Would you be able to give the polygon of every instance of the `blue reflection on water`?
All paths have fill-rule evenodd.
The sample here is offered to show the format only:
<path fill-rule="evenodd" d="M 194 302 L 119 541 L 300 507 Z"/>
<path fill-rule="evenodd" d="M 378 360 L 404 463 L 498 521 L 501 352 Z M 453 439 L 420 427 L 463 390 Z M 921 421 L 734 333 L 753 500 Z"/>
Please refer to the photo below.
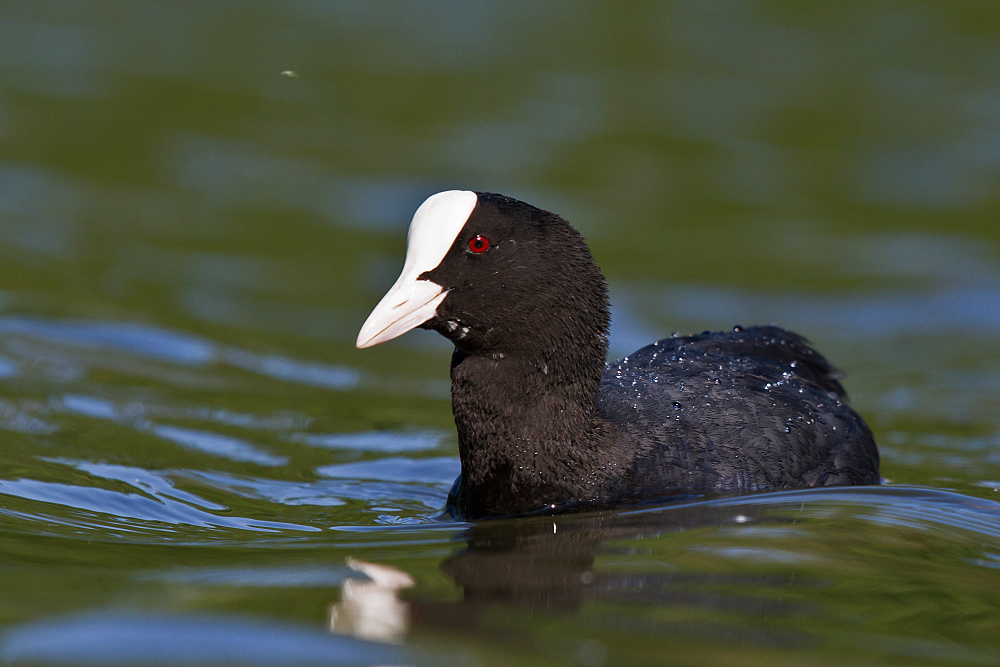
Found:
<path fill-rule="evenodd" d="M 454 477 L 445 484 L 442 473 L 432 474 L 433 479 L 428 483 L 420 479 L 407 476 L 404 470 L 396 469 L 397 482 L 383 481 L 371 481 L 372 478 L 323 480 L 312 482 L 300 482 L 234 475 L 219 472 L 189 471 L 178 472 L 181 476 L 242 497 L 258 499 L 289 506 L 311 506 L 328 507 L 344 505 L 347 501 L 356 500 L 385 505 L 392 505 L 398 509 L 414 502 L 420 503 L 422 507 L 437 510 L 443 507 L 449 486 Z M 458 469 L 456 458 L 450 469 Z M 446 464 L 441 468 L 450 467 Z"/>
<path fill-rule="evenodd" d="M 361 379 L 361 374 L 357 370 L 344 366 L 316 363 L 303 362 L 276 355 L 257 355 L 233 348 L 227 348 L 223 353 L 225 360 L 235 366 L 277 379 L 332 389 L 348 389 L 356 387 Z"/>
<path fill-rule="evenodd" d="M 321 529 L 315 527 L 237 517 L 225 517 L 198 510 L 186 504 L 161 497 L 153 499 L 134 493 L 124 493 L 88 486 L 46 482 L 28 479 L 0 480 L 0 493 L 25 499 L 56 504 L 69 508 L 110 515 L 119 528 L 128 528 L 130 518 L 146 522 L 160 522 L 170 524 L 203 527 L 213 527 L 270 532 L 279 532 L 288 530 L 314 532 Z M 136 525 L 136 529 L 148 526 Z"/>
<path fill-rule="evenodd" d="M 363 375 L 357 370 L 346 366 L 301 361 L 274 354 L 259 355 L 233 347 L 220 347 L 208 340 L 196 336 L 142 324 L 127 322 L 106 322 L 87 320 L 47 320 L 16 316 L 0 317 L 0 332 L 33 338 L 77 348 L 118 351 L 150 359 L 188 366 L 205 366 L 215 362 L 221 362 L 268 377 L 306 385 L 343 390 L 358 387 Z M 81 371 L 77 370 L 71 377 L 75 380 Z M 95 359 L 91 363 L 101 363 Z"/>
<path fill-rule="evenodd" d="M 20 433 L 48 435 L 56 432 L 60 429 L 58 425 L 31 414 L 8 402 L 0 400 L 0 429 Z"/>
<path fill-rule="evenodd" d="M 659 292 L 656 300 L 662 315 L 672 315 L 687 320 L 746 325 L 777 322 L 788 328 L 802 332 L 819 331 L 824 334 L 848 338 L 875 336 L 899 336 L 918 332 L 922 335 L 961 333 L 987 337 L 1000 337 L 1000 288 L 957 288 L 905 293 L 873 293 L 840 297 L 809 293 L 757 293 L 733 289 L 678 285 Z"/>
<path fill-rule="evenodd" d="M 186 448 L 240 462 L 250 462 L 265 466 L 284 466 L 288 461 L 287 457 L 272 455 L 249 443 L 234 437 L 206 431 L 170 425 L 154 424 L 143 418 L 129 418 L 113 403 L 96 397 L 72 395 L 62 397 L 62 406 L 72 412 L 94 418 L 111 420 L 143 432 L 147 432 Z"/>
<path fill-rule="evenodd" d="M 239 439 L 205 431 L 166 425 L 152 425 L 150 430 L 153 434 L 185 447 L 198 450 L 216 456 L 224 457 L 234 461 L 250 462 L 265 466 L 278 466 L 285 465 L 288 461 L 288 457 L 271 455 Z"/>
<path fill-rule="evenodd" d="M 116 527 L 128 530 L 130 525 L 136 529 L 145 527 L 131 520 L 203 527 L 216 527 L 269 532 L 292 531 L 314 532 L 321 529 L 311 526 L 214 514 L 207 510 L 228 511 L 226 507 L 177 489 L 170 472 L 156 472 L 135 467 L 103 464 L 65 459 L 42 459 L 56 464 L 69 465 L 93 476 L 125 484 L 134 488 L 136 492 L 113 491 L 95 486 L 42 481 L 30 479 L 0 480 L 0 493 L 25 499 L 58 505 L 75 510 L 83 510 L 108 516 Z M 47 516 L 46 521 L 59 521 Z M 73 521 L 80 521 L 78 513 Z"/>
<path fill-rule="evenodd" d="M 96 349 L 101 348 L 119 350 L 155 359 L 184 364 L 196 365 L 208 363 L 215 358 L 215 346 L 209 342 L 191 335 L 169 331 L 137 323 L 123 322 L 106 322 L 79 320 L 75 321 L 50 321 L 17 316 L 0 317 L 0 332 L 27 335 L 63 344 Z"/>
<path fill-rule="evenodd" d="M 903 233 L 842 236 L 800 232 L 776 239 L 768 237 L 758 250 L 764 257 L 799 258 L 806 264 L 828 267 L 839 274 L 873 279 L 882 284 L 886 276 L 906 281 L 906 285 L 890 290 L 884 288 L 835 292 L 828 290 L 757 290 L 695 283 L 649 284 L 615 282 L 612 287 L 613 321 L 611 337 L 615 354 L 626 354 L 669 333 L 655 330 L 652 321 L 666 322 L 677 329 L 690 326 L 724 328 L 775 323 L 810 336 L 834 336 L 846 339 L 961 334 L 992 338 L 1000 336 L 1000 266 L 995 245 L 979 239 L 956 235 Z"/>
<path fill-rule="evenodd" d="M 323 588 L 340 586 L 346 579 L 362 580 L 367 578 L 363 573 L 345 566 L 336 567 L 326 565 L 322 566 L 259 567 L 250 566 L 226 568 L 190 567 L 156 571 L 140 574 L 135 578 L 147 581 L 162 581 L 175 584 L 194 585 L 205 585 L 266 588 L 313 587 Z"/>
<path fill-rule="evenodd" d="M 329 477 L 405 482 L 414 482 L 447 485 L 452 484 L 460 471 L 460 460 L 456 457 L 439 457 L 420 459 L 414 459 L 403 457 L 387 457 L 374 460 L 330 465 L 317 468 L 316 473 Z"/>
<path fill-rule="evenodd" d="M 217 323 L 259 331 L 265 331 L 318 340 L 338 340 L 353 341 L 367 314 L 363 312 L 325 307 L 318 307 L 284 301 L 267 301 L 253 297 L 235 289 L 222 289 L 214 285 L 202 287 L 187 287 L 180 290 L 179 301 L 190 316 L 203 322 Z"/>
<path fill-rule="evenodd" d="M 854 517 L 883 525 L 922 530 L 938 527 L 946 529 L 941 535 L 946 538 L 952 530 L 968 531 L 1000 540 L 1000 503 L 933 488 L 884 485 L 867 487 L 841 487 L 769 492 L 707 500 L 694 503 L 712 507 L 732 507 L 736 512 L 745 507 L 749 514 L 767 507 L 793 507 L 799 515 L 828 520 L 830 508 L 836 506 L 854 508 Z M 683 505 L 666 505 L 654 508 L 631 510 L 622 514 L 644 514 L 652 512 L 668 512 Z"/>
<path fill-rule="evenodd" d="M 72 412 L 95 418 L 104 419 L 118 419 L 119 415 L 116 406 L 107 401 L 93 397 L 76 395 L 67 395 L 62 398 L 63 406 Z"/>
<path fill-rule="evenodd" d="M 43 621 L 14 627 L 6 633 L 0 645 L 0 659 L 5 663 L 44 663 L 102 665 L 225 664 L 256 665 L 348 665 L 407 664 L 413 661 L 406 651 L 397 647 L 329 634 L 307 626 L 271 621 L 266 622 L 232 616 L 188 615 L 128 615 L 121 613 L 104 612 Z"/>
<path fill-rule="evenodd" d="M 115 465 L 68 459 L 48 458 L 41 457 L 41 460 L 68 465 L 97 477 L 123 482 L 138 489 L 155 498 L 174 500 L 208 510 L 227 510 L 225 506 L 205 500 L 195 495 L 176 488 L 173 482 L 162 473 L 156 473 L 132 466 Z"/>
<path fill-rule="evenodd" d="M 387 431 L 374 431 L 355 433 L 325 434 L 296 434 L 291 439 L 296 442 L 300 442 L 314 446 L 335 449 L 343 449 L 361 451 L 375 451 L 389 453 L 430 450 L 439 447 L 447 434 L 441 431 L 422 431 L 397 432 Z"/>

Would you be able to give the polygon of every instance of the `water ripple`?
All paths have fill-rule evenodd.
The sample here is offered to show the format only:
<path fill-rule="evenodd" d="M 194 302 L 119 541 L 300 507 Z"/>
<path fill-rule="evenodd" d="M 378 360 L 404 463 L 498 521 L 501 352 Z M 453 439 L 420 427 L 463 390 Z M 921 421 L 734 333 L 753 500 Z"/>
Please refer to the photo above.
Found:
<path fill-rule="evenodd" d="M 294 434 L 291 440 L 314 446 L 333 449 L 344 449 L 358 451 L 374 451 L 388 453 L 396 453 L 406 451 L 419 451 L 437 449 L 447 435 L 441 431 L 410 431 L 406 432 L 370 431 L 371 432 L 332 434 Z"/>
<path fill-rule="evenodd" d="M 131 427 L 139 431 L 147 432 L 186 448 L 239 462 L 250 462 L 265 466 L 284 466 L 288 461 L 287 457 L 275 456 L 262 451 L 257 447 L 240 439 L 211 432 L 170 425 L 155 424 L 143 419 L 127 418 L 113 403 L 95 397 L 74 395 L 67 395 L 62 398 L 62 406 L 69 411 L 94 418 L 114 421 Z"/>
<path fill-rule="evenodd" d="M 226 512 L 228 508 L 177 489 L 170 473 L 156 473 L 138 468 L 53 458 L 50 462 L 71 466 L 96 477 L 122 484 L 135 491 L 109 489 L 77 482 L 73 484 L 23 478 L 0 480 L 0 493 L 28 500 L 61 506 L 61 512 L 69 512 L 71 522 L 78 525 L 81 510 L 95 515 L 91 519 L 96 530 L 109 523 L 118 528 L 133 530 L 155 528 L 157 524 L 182 525 L 204 528 L 228 528 L 241 530 L 271 532 L 298 531 L 314 532 L 321 529 L 312 526 L 235 516 L 214 514 L 211 510 Z"/>
<path fill-rule="evenodd" d="M 154 359 L 183 364 L 198 365 L 208 363 L 216 357 L 213 344 L 194 336 L 173 332 L 146 325 L 126 322 L 66 321 L 46 321 L 17 316 L 0 317 L 0 332 L 26 335 L 67 345 L 97 349 L 114 349 Z"/>
<path fill-rule="evenodd" d="M 408 508 L 409 503 L 419 503 L 423 510 L 439 510 L 444 504 L 448 488 L 454 479 L 454 474 L 446 483 L 442 477 L 448 473 L 440 470 L 428 475 L 433 478 L 429 484 L 416 477 L 424 470 L 415 465 L 416 475 L 407 473 L 403 470 L 394 470 L 395 483 L 348 478 L 313 482 L 301 482 L 234 475 L 218 472 L 186 471 L 181 474 L 185 477 L 245 498 L 258 499 L 289 506 L 308 506 L 327 507 L 343 505 L 349 500 L 358 500 L 384 508 L 391 506 L 397 511 Z M 384 468 L 393 468 L 391 463 L 380 466 Z M 456 467 L 457 463 L 451 463 L 452 470 Z M 440 467 L 447 469 L 447 463 Z"/>
<path fill-rule="evenodd" d="M 460 471 L 460 463 L 458 457 L 441 457 L 421 459 L 412 459 L 404 457 L 388 457 L 374 460 L 323 466 L 317 469 L 317 473 L 328 477 L 406 482 L 417 482 L 451 486 Z"/>
<path fill-rule="evenodd" d="M 854 517 L 881 525 L 923 530 L 934 528 L 949 533 L 956 531 L 968 531 L 1000 540 L 1000 503 L 940 489 L 886 485 L 874 487 L 840 487 L 772 492 L 707 500 L 682 506 L 691 506 L 748 508 L 747 512 L 737 516 L 747 516 L 754 509 L 789 507 L 816 518 L 826 518 L 831 507 L 854 508 Z M 658 508 L 634 510 L 624 514 L 664 511 L 668 512 L 675 507 L 670 505 Z"/>
<path fill-rule="evenodd" d="M 14 626 L 0 642 L 0 658 L 4 663 L 109 665 L 214 664 L 269 665 L 349 665 L 406 664 L 411 662 L 404 650 L 390 645 L 331 635 L 308 626 L 270 621 L 258 621 L 236 616 L 141 614 L 99 612 Z"/>

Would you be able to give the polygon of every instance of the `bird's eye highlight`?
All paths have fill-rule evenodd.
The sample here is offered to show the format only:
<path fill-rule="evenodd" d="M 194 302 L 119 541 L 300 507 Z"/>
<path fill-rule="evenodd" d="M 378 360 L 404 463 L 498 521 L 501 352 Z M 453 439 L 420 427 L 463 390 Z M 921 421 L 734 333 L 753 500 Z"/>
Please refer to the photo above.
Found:
<path fill-rule="evenodd" d="M 488 239 L 480 235 L 477 235 L 471 239 L 468 244 L 469 250 L 474 253 L 483 253 L 490 247 L 490 243 Z"/>

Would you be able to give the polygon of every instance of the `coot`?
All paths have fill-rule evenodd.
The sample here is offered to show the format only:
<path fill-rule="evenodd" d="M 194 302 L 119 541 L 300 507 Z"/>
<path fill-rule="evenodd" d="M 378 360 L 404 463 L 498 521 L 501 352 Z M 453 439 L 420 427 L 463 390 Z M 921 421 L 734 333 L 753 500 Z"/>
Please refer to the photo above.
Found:
<path fill-rule="evenodd" d="M 869 427 L 848 405 L 838 372 L 800 336 L 775 326 L 755 327 L 660 340 L 607 367 L 609 308 L 606 283 L 579 233 L 557 215 L 500 194 L 448 190 L 431 196 L 417 210 L 409 227 L 406 258 L 401 275 L 364 323 L 356 342 L 359 349 L 376 345 L 417 327 L 435 330 L 455 344 L 451 365 L 452 397 L 462 469 L 450 502 L 467 519 L 606 506 L 685 493 L 735 492 L 817 486 L 879 484 L 878 453 Z"/>

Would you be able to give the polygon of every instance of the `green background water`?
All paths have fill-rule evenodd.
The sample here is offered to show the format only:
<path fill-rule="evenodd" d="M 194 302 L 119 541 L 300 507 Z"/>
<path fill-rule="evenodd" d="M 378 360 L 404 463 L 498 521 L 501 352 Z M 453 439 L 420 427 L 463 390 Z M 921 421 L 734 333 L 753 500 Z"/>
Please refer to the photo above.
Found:
<path fill-rule="evenodd" d="M 0 622 L 0 662 L 335 664 L 997 664 L 1000 657 L 1000 311 L 1000 9 L 990 2 L 403 2 L 301 2 L 41 2 L 0 4 Z M 356 330 L 400 269 L 408 217 L 425 196 L 450 187 L 501 192 L 560 213 L 583 231 L 613 290 L 612 351 L 619 356 L 668 333 L 774 322 L 801 332 L 848 374 L 847 389 L 878 438 L 888 487 L 697 501 L 644 511 L 471 525 L 432 522 L 458 469 L 447 382 L 449 347 L 433 334 L 417 332 L 369 351 L 354 350 Z M 330 606 L 342 598 L 348 557 L 393 566 L 416 579 L 404 593 L 412 619 L 401 648 L 328 634 Z"/>

